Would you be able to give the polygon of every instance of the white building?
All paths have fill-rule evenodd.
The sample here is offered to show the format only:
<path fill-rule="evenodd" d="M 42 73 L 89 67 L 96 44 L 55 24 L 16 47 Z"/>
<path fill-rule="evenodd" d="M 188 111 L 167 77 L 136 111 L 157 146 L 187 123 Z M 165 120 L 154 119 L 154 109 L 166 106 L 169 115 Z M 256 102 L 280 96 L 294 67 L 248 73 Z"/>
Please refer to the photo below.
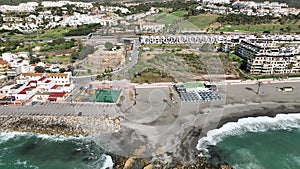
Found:
<path fill-rule="evenodd" d="M 252 74 L 272 74 L 295 73 L 300 73 L 300 46 L 297 44 L 291 44 L 287 40 L 285 44 L 289 44 L 289 45 L 285 47 L 280 47 L 275 43 L 283 43 L 283 41 L 271 41 L 264 39 L 245 39 L 247 40 L 242 40 L 236 52 L 247 61 L 247 70 Z"/>
<path fill-rule="evenodd" d="M 165 26 L 165 24 L 153 22 L 142 22 L 144 23 L 140 23 L 138 26 L 138 30 L 144 32 L 162 32 Z"/>

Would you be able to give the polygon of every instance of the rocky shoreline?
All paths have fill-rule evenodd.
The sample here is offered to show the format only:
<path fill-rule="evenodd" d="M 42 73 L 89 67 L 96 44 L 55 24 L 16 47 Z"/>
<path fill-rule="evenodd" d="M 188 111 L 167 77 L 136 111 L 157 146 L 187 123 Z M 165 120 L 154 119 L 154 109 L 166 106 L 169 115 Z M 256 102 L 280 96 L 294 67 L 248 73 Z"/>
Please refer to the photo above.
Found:
<path fill-rule="evenodd" d="M 25 132 L 32 132 L 36 133 L 53 135 L 74 136 L 83 136 L 92 135 L 96 132 L 116 132 L 120 129 L 120 125 L 121 125 L 119 120 L 108 117 L 100 116 L 102 117 L 95 117 L 73 116 L 0 116 L 0 132 L 10 132 L 14 131 Z M 94 126 L 89 126 L 86 124 L 91 124 Z"/>
<path fill-rule="evenodd" d="M 105 116 L 97 117 L 73 116 L 0 116 L 0 132 L 12 132 L 16 131 L 21 132 L 28 132 L 44 134 L 52 135 L 73 136 L 77 137 L 82 136 L 86 136 L 95 134 L 98 132 L 108 132 L 106 133 L 118 132 L 121 128 L 121 123 L 119 119 L 109 117 Z M 158 168 L 165 169 L 169 168 L 180 169 L 229 169 L 230 167 L 221 165 L 215 166 L 207 162 L 209 159 L 203 157 L 197 159 L 199 160 L 192 164 L 183 164 L 179 162 L 175 162 L 172 164 L 165 164 L 158 160 L 153 161 L 153 159 L 149 158 L 121 157 L 117 155 L 109 154 L 113 157 L 114 165 L 114 169 L 129 169 L 133 168 L 150 169 Z"/>

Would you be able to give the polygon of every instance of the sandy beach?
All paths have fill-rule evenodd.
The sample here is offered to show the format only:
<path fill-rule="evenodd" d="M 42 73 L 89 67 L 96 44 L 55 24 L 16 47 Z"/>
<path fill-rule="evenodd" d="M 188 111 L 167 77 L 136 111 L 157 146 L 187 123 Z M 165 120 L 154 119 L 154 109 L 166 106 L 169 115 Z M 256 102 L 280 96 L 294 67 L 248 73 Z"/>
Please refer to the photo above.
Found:
<path fill-rule="evenodd" d="M 222 101 L 209 103 L 199 102 L 201 103 L 170 103 L 168 96 L 169 91 L 168 87 L 150 88 L 137 88 L 137 103 L 135 107 L 123 114 L 125 119 L 122 123 L 124 128 L 131 129 L 134 134 L 125 134 L 121 137 L 118 137 L 119 141 L 114 143 L 131 144 L 128 140 L 135 140 L 135 144 L 128 149 L 121 149 L 115 154 L 121 154 L 125 156 L 135 156 L 143 158 L 152 157 L 152 161 L 159 160 L 171 167 L 179 163 L 188 164 L 194 163 L 200 159 L 197 156 L 199 152 L 196 148 L 199 138 L 206 136 L 207 131 L 218 128 L 229 122 L 235 122 L 241 118 L 263 116 L 268 116 L 273 117 L 277 114 L 296 113 L 300 113 L 300 83 L 296 82 L 274 83 L 262 82 L 259 91 L 257 82 L 253 81 L 245 84 L 233 84 L 222 86 L 220 92 L 224 97 Z M 288 86 L 294 88 L 294 92 L 286 92 L 278 91 L 279 88 Z M 135 150 L 141 150 L 137 155 Z M 113 136 L 111 139 L 116 140 Z"/>

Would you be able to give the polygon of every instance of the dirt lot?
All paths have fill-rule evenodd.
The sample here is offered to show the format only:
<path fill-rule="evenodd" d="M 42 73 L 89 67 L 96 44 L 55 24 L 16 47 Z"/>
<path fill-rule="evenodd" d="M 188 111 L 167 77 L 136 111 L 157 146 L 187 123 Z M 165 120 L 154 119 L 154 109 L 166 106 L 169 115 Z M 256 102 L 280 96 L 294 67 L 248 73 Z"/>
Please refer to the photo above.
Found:
<path fill-rule="evenodd" d="M 120 65 L 125 63 L 125 52 L 122 47 L 122 49 L 114 51 L 110 51 L 99 48 L 92 54 L 88 55 L 87 59 L 87 63 L 90 68 L 94 71 L 100 72 L 104 72 L 105 69 L 112 69 L 116 68 Z"/>
<path fill-rule="evenodd" d="M 139 58 L 139 62 L 131 71 L 133 77 L 133 81 L 140 82 L 147 80 L 143 82 L 150 82 L 146 79 L 155 79 L 155 83 L 156 82 L 161 80 L 157 77 L 160 71 L 160 76 L 167 77 L 176 81 L 206 80 L 210 79 L 210 74 L 219 74 L 227 78 L 233 79 L 239 77 L 238 70 L 237 72 L 235 63 L 230 60 L 223 55 L 216 52 L 201 52 L 196 50 L 184 49 L 177 50 L 159 49 L 155 49 L 151 51 L 142 51 Z M 166 81 L 166 79 L 162 78 L 161 81 Z M 217 71 L 214 69 L 218 69 Z"/>

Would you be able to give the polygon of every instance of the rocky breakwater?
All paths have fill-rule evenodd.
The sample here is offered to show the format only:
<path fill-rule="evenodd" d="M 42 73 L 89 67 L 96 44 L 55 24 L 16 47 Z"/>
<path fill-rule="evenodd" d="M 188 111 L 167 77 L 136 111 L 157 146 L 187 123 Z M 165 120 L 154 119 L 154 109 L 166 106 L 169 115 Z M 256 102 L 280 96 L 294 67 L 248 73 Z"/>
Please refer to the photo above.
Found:
<path fill-rule="evenodd" d="M 185 165 L 178 163 L 174 165 L 165 164 L 159 161 L 152 161 L 151 163 L 151 159 L 141 159 L 133 157 L 125 157 L 116 162 L 114 168 L 117 169 L 130 169 L 134 168 L 149 169 L 234 169 L 230 166 L 222 164 L 214 165 L 208 161 L 210 160 L 210 159 L 206 157 L 199 157 L 198 161 L 191 164 L 185 164 Z"/>
<path fill-rule="evenodd" d="M 45 134 L 56 135 L 73 136 L 77 136 L 84 135 L 84 136 L 96 134 L 96 132 L 117 132 L 120 130 L 121 124 L 119 120 L 117 119 L 102 116 L 98 117 L 73 116 L 0 116 L 0 132 L 9 132 L 14 131 L 27 132 L 31 132 Z"/>

